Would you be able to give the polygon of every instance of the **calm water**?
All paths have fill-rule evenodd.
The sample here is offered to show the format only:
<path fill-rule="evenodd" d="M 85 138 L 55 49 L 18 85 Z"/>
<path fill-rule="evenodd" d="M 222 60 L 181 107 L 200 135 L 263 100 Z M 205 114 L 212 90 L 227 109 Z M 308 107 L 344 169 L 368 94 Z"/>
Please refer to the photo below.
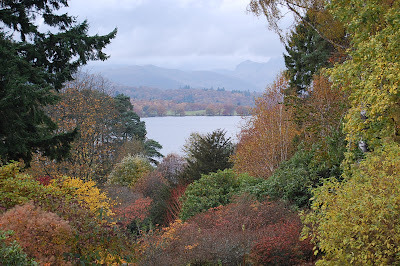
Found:
<path fill-rule="evenodd" d="M 237 139 L 236 135 L 240 132 L 240 127 L 245 123 L 241 116 L 199 116 L 171 117 L 166 117 L 159 117 L 141 118 L 146 123 L 147 135 L 148 138 L 158 141 L 164 148 L 160 152 L 164 155 L 171 153 L 183 154 L 182 148 L 186 140 L 192 132 L 197 132 L 203 134 L 211 132 L 217 129 L 223 129 L 227 131 L 226 136 L 232 138 L 235 143 Z"/>

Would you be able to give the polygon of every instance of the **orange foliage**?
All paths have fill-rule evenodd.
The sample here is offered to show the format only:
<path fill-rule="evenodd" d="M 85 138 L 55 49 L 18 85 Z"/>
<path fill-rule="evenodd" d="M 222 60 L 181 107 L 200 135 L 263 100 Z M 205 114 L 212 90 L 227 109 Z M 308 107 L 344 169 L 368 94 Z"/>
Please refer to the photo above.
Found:
<path fill-rule="evenodd" d="M 67 222 L 54 213 L 42 211 L 39 207 L 36 208 L 32 203 L 28 203 L 22 206 L 17 206 L 0 216 L 0 228 L 3 230 L 12 230 L 16 233 L 9 238 L 18 242 L 29 257 L 34 257 L 37 262 L 61 265 L 66 265 L 67 263 L 63 258 L 64 253 L 70 252 L 72 247 L 75 231 Z"/>
<path fill-rule="evenodd" d="M 295 111 L 303 115 L 301 132 L 304 138 L 305 143 L 309 146 L 331 135 L 332 132 L 340 130 L 342 119 L 347 108 L 345 93 L 339 89 L 332 86 L 331 82 L 323 75 L 314 76 L 312 85 L 309 90 L 309 97 L 306 98 L 301 106 Z"/>
<path fill-rule="evenodd" d="M 143 198 L 142 197 L 133 202 L 133 204 L 128 205 L 124 205 L 117 208 L 114 211 L 116 218 L 122 226 L 128 226 L 133 220 L 141 221 L 145 220 L 148 216 L 150 207 L 153 200 L 149 197 Z"/>
<path fill-rule="evenodd" d="M 165 216 L 166 216 L 166 223 L 171 223 L 177 219 L 181 210 L 182 204 L 182 203 L 180 199 L 181 197 L 185 192 L 187 185 L 185 185 L 179 184 L 171 190 L 169 199 L 166 201 L 167 208 Z"/>
<path fill-rule="evenodd" d="M 217 207 L 196 215 L 185 222 L 177 220 L 165 228 L 151 236 L 144 237 L 142 241 L 143 256 L 141 263 L 145 265 L 216 265 L 220 263 L 224 265 L 247 265 L 251 262 L 261 262 L 265 259 L 264 255 L 273 254 L 276 258 L 291 261 L 293 265 L 312 261 L 312 245 L 307 241 L 303 242 L 299 241 L 302 224 L 297 214 L 293 212 L 283 204 L 279 202 L 261 202 L 255 201 L 250 197 L 242 196 L 229 205 Z M 278 242 L 269 242 L 275 238 Z M 281 247 L 283 252 L 279 253 Z M 250 261 L 250 252 L 252 261 Z"/>
<path fill-rule="evenodd" d="M 86 180 L 94 178 L 97 176 L 103 176 L 109 172 L 112 166 L 110 161 L 112 157 L 111 155 L 115 147 L 111 124 L 116 117 L 117 113 L 115 108 L 113 108 L 113 98 L 107 95 L 90 87 L 85 87 L 85 80 L 82 80 L 81 89 L 77 83 L 74 87 L 65 89 L 61 95 L 61 101 L 56 105 L 51 107 L 49 110 L 51 118 L 59 125 L 58 133 L 67 132 L 77 128 L 79 129 L 79 136 L 72 144 L 71 154 L 68 159 L 60 163 L 55 162 L 40 156 L 36 156 L 32 163 L 31 173 L 35 175 L 48 176 L 67 175 L 77 177 Z"/>
<path fill-rule="evenodd" d="M 240 133 L 239 140 L 236 153 L 233 157 L 234 167 L 238 172 L 246 172 L 255 177 L 269 177 L 278 166 L 280 162 L 286 160 L 290 156 L 292 151 L 291 146 L 292 140 L 297 133 L 295 125 L 292 120 L 292 109 L 283 105 L 283 90 L 288 88 L 288 80 L 281 74 L 274 83 L 273 85 L 269 87 L 264 95 L 256 100 L 256 105 L 252 112 L 252 116 Z"/>

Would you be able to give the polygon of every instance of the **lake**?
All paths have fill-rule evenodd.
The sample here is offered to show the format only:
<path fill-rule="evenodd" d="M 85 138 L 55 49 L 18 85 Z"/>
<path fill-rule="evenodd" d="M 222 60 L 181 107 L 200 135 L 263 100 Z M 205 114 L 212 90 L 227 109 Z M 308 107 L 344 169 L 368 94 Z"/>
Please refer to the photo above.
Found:
<path fill-rule="evenodd" d="M 239 116 L 185 116 L 181 117 L 175 116 L 167 116 L 165 117 L 154 117 L 142 118 L 141 120 L 146 122 L 147 136 L 149 138 L 157 141 L 164 147 L 160 152 L 164 155 L 171 153 L 175 153 L 183 155 L 182 148 L 192 132 L 197 132 L 203 134 L 211 132 L 217 129 L 222 129 L 226 131 L 226 136 L 232 138 L 235 143 L 237 140 L 237 135 L 240 131 L 241 126 L 244 124 L 244 119 Z"/>

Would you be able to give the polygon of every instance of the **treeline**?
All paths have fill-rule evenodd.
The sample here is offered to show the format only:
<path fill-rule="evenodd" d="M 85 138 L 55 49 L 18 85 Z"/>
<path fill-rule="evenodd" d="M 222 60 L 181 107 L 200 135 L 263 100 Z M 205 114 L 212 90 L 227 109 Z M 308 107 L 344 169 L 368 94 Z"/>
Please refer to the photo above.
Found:
<path fill-rule="evenodd" d="M 165 90 L 154 88 L 143 87 L 137 88 L 118 88 L 116 93 L 122 92 L 132 98 L 134 105 L 135 111 L 140 117 L 175 115 L 173 116 L 194 115 L 222 115 L 226 116 L 233 115 L 248 115 L 250 110 L 254 105 L 254 99 L 259 96 L 259 93 L 246 91 L 227 91 L 222 88 L 197 89 L 187 86 L 182 88 L 173 90 Z"/>

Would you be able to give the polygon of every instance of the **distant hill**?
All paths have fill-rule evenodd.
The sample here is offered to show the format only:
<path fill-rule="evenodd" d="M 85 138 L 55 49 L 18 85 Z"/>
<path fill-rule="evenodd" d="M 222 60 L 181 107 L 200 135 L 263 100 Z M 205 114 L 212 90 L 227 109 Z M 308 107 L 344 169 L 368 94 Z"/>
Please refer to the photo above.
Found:
<path fill-rule="evenodd" d="M 241 63 L 233 70 L 194 71 L 186 71 L 175 69 L 169 69 L 150 65 L 140 66 L 136 65 L 130 66 L 118 66 L 99 69 L 94 69 L 107 78 L 116 83 L 121 85 L 133 87 L 140 87 L 142 86 L 163 89 L 176 89 L 188 86 L 195 88 L 225 88 L 226 90 L 259 91 L 263 91 L 267 85 L 271 83 L 278 72 L 284 68 L 283 58 L 270 60 L 268 63 L 259 63 L 251 61 L 245 61 Z"/>

